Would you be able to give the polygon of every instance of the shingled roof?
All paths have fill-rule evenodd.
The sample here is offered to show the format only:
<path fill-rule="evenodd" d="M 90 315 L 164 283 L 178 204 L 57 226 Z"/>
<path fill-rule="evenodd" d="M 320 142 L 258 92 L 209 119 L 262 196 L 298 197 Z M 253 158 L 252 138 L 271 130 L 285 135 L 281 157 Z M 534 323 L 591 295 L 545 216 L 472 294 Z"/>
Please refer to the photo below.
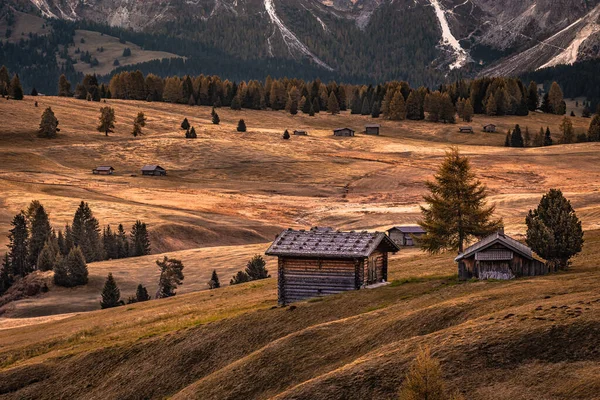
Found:
<path fill-rule="evenodd" d="M 266 252 L 267 255 L 274 256 L 303 257 L 342 258 L 362 258 L 370 256 L 375 250 L 383 246 L 385 251 L 395 252 L 399 251 L 399 247 L 383 232 L 369 232 L 365 231 L 359 232 L 348 232 L 336 231 L 331 228 L 316 227 L 309 230 L 298 230 L 288 229 L 280 233 Z"/>
<path fill-rule="evenodd" d="M 110 166 L 99 166 L 94 169 L 97 171 L 107 171 L 114 170 L 114 168 Z"/>
<path fill-rule="evenodd" d="M 158 169 L 163 170 L 165 169 L 163 168 L 158 165 L 146 165 L 142 167 L 142 171 L 153 171 Z"/>
<path fill-rule="evenodd" d="M 457 262 L 465 258 L 469 258 L 474 254 L 482 251 L 497 243 L 500 243 L 511 250 L 529 259 L 534 259 L 532 250 L 526 246 L 514 239 L 513 239 L 501 232 L 496 232 L 464 250 L 463 253 L 458 255 L 454 260 Z"/>
<path fill-rule="evenodd" d="M 419 226 L 394 226 L 389 230 L 396 229 L 403 233 L 408 233 L 408 234 L 412 233 L 421 234 L 425 234 L 426 232 L 424 229 Z"/>

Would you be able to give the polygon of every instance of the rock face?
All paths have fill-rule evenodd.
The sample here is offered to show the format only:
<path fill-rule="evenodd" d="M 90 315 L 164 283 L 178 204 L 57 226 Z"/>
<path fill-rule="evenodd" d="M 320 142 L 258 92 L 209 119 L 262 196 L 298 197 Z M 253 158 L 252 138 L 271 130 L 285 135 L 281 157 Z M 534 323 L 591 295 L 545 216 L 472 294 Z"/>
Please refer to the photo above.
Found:
<path fill-rule="evenodd" d="M 425 27 L 430 35 L 436 35 L 439 39 L 437 48 L 438 58 L 430 64 L 442 69 L 455 69 L 473 62 L 483 74 L 516 74 L 533 69 L 597 57 L 600 51 L 600 0 L 330 0 L 153 0 L 136 1 L 132 0 L 29 0 L 43 16 L 71 20 L 85 19 L 120 27 L 149 32 L 163 31 L 167 24 L 184 23 L 188 17 L 204 21 L 227 21 L 257 18 L 262 22 L 252 25 L 263 49 L 257 54 L 311 59 L 317 66 L 327 69 L 335 68 L 320 56 L 316 47 L 329 45 L 319 36 L 331 29 L 357 29 L 366 31 L 376 10 L 386 6 L 386 13 L 422 7 L 422 15 L 434 15 L 438 26 Z M 315 22 L 324 30 L 317 35 L 303 32 L 301 36 L 295 27 Z M 424 21 L 406 21 L 418 25 Z M 301 18 L 315 19 L 310 21 Z"/>

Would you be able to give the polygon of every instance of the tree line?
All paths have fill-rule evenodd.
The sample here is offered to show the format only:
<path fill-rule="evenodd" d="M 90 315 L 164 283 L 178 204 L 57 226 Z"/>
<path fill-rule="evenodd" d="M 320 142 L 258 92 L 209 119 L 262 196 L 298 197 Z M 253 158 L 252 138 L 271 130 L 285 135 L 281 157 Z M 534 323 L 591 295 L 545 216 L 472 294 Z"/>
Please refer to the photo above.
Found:
<path fill-rule="evenodd" d="M 63 230 L 56 231 L 51 225 L 48 214 L 40 201 L 34 200 L 29 204 L 28 208 L 13 217 L 9 234 L 8 252 L 5 253 L 0 270 L 0 295 L 4 293 L 14 282 L 35 271 L 54 271 L 54 284 L 67 287 L 87 284 L 87 263 L 97 261 L 140 256 L 150 254 L 151 247 L 146 224 L 137 220 L 128 234 L 121 223 L 115 232 L 108 224 L 103 230 L 88 204 L 82 201 L 76 211 L 71 224 L 67 224 Z"/>

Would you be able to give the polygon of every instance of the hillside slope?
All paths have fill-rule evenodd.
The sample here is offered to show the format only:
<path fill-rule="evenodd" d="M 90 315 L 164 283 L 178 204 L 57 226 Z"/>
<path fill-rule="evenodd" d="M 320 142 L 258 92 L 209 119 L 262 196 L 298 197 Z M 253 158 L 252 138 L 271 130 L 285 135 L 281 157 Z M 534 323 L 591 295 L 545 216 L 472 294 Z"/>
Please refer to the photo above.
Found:
<path fill-rule="evenodd" d="M 175 298 L 85 314 L 45 324 L 42 338 L 32 326 L 0 331 L 0 339 L 5 346 L 0 351 L 0 399 L 26 398 L 47 399 L 59 397 L 95 399 L 180 398 L 219 399 L 259 398 L 300 399 L 393 399 L 417 347 L 427 343 L 441 360 L 447 380 L 471 399 L 595 399 L 600 385 L 597 375 L 600 370 L 600 267 L 600 232 L 586 232 L 586 245 L 569 272 L 535 278 L 501 282 L 456 283 L 452 278 L 435 278 L 332 296 L 317 301 L 299 302 L 295 308 L 275 308 L 274 279 L 211 292 L 182 295 Z M 443 260 L 418 259 L 428 269 L 428 264 L 451 263 L 450 255 Z M 415 270 L 417 260 L 400 267 Z M 465 373 L 466 364 L 478 373 Z"/>

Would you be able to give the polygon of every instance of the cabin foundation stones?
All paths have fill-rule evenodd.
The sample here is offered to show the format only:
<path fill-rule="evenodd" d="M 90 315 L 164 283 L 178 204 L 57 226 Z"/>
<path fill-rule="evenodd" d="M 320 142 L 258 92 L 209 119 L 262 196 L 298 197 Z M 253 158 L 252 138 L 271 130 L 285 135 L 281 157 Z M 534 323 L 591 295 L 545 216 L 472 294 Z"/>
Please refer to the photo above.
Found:
<path fill-rule="evenodd" d="M 388 252 L 396 253 L 400 248 L 383 232 L 348 232 L 336 231 L 331 228 L 318 228 L 307 230 L 297 230 L 289 229 L 280 233 L 265 254 L 278 257 L 278 303 L 282 305 L 310 298 L 360 289 L 367 286 L 387 281 L 388 261 Z"/>

